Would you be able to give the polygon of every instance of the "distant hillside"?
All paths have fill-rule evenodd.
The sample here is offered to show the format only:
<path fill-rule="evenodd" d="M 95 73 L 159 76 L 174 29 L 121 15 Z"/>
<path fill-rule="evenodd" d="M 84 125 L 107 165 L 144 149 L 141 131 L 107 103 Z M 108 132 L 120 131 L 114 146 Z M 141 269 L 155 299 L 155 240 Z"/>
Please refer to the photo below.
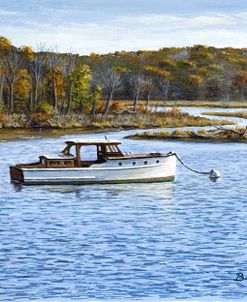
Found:
<path fill-rule="evenodd" d="M 203 99 L 212 100 L 219 100 L 226 103 L 232 100 L 247 101 L 247 49 L 219 48 L 197 45 L 192 47 L 176 48 L 164 48 L 157 51 L 142 50 L 134 52 L 118 52 L 101 55 L 93 53 L 89 56 L 81 56 L 73 54 L 62 54 L 48 50 L 41 46 L 38 52 L 34 52 L 30 47 L 24 46 L 20 48 L 14 47 L 8 39 L 0 36 L 0 111 L 15 112 L 59 112 L 63 113 L 76 112 L 96 112 L 99 107 L 98 102 L 102 99 L 106 100 L 100 110 L 107 114 L 113 99 L 133 99 L 133 110 L 138 110 L 138 103 L 140 99 L 144 100 L 148 103 L 151 99 L 158 99 L 163 101 L 180 99 L 187 100 Z"/>

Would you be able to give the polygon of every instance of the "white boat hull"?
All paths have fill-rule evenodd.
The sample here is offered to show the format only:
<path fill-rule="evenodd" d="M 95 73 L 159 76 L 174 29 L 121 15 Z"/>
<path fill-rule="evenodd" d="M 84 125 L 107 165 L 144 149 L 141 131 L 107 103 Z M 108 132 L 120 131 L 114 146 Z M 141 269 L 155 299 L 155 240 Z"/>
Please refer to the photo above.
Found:
<path fill-rule="evenodd" d="M 33 184 L 84 184 L 107 183 L 146 182 L 169 181 L 174 181 L 176 169 L 176 157 L 173 155 L 162 157 L 156 157 L 145 159 L 127 159 L 121 161 L 121 166 L 118 165 L 120 161 L 116 159 L 107 161 L 106 163 L 93 165 L 89 167 L 83 168 L 22 168 L 21 171 L 23 175 L 23 183 L 32 185 Z"/>

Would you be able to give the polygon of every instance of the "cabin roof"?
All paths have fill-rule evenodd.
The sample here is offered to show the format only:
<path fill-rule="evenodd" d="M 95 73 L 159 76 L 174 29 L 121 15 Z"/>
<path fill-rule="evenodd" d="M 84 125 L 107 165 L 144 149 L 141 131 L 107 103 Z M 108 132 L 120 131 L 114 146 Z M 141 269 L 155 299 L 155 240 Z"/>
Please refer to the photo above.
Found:
<path fill-rule="evenodd" d="M 76 140 L 66 141 L 65 143 L 68 145 L 100 145 L 117 145 L 122 143 L 120 141 L 116 141 L 103 139 L 96 140 L 84 139 L 79 139 L 81 140 Z"/>
<path fill-rule="evenodd" d="M 40 158 L 53 159 L 73 159 L 76 157 L 73 155 L 66 155 L 62 153 L 58 153 L 60 154 L 45 154 L 41 156 L 39 156 Z"/>

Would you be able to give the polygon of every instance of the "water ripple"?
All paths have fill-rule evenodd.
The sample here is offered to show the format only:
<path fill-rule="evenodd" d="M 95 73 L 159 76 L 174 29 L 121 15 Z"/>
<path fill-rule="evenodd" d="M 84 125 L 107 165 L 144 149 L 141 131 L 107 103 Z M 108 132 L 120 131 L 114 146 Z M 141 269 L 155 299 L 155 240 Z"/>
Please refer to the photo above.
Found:
<path fill-rule="evenodd" d="M 237 272 L 247 273 L 246 241 L 246 215 L 247 211 L 246 192 L 247 163 L 245 159 L 247 155 L 247 146 L 243 144 L 220 144 L 153 141 L 151 147 L 148 141 L 137 141 L 123 140 L 123 147 L 127 150 L 136 151 L 166 151 L 175 150 L 182 155 L 185 161 L 202 170 L 217 168 L 222 172 L 223 178 L 219 183 L 213 183 L 203 176 L 195 175 L 178 165 L 177 178 L 174 183 L 105 185 L 100 186 L 45 186 L 16 188 L 9 183 L 8 174 L 8 164 L 31 161 L 41 154 L 63 145 L 68 136 L 58 138 L 38 139 L 0 143 L 1 157 L 0 182 L 0 301 L 32 300 L 67 301 L 78 299 L 87 300 L 106 300 L 151 299 L 149 301 L 167 299 L 203 299 L 207 297 L 218 299 L 238 299 L 243 300 L 246 296 L 246 287 L 247 281 L 239 282 L 234 281 Z M 121 139 L 127 132 L 105 133 L 113 139 Z M 90 135 L 76 135 L 77 138 L 88 138 Z M 99 134 L 94 136 L 102 137 L 106 134 Z"/>

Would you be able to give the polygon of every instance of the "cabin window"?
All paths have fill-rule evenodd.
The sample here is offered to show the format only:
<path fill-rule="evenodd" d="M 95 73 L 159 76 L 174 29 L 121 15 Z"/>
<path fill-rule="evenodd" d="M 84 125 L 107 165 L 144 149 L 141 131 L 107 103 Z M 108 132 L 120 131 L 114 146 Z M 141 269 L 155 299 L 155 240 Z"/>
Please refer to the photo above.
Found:
<path fill-rule="evenodd" d="M 147 165 L 148 162 L 146 161 L 144 161 L 144 165 Z"/>
<path fill-rule="evenodd" d="M 159 163 L 161 161 L 157 160 L 156 159 L 156 163 Z"/>
<path fill-rule="evenodd" d="M 97 159 L 97 150 L 96 146 L 82 146 L 80 150 L 80 153 L 81 161 L 96 161 Z"/>
<path fill-rule="evenodd" d="M 136 162 L 131 163 L 134 165 L 136 165 Z"/>
<path fill-rule="evenodd" d="M 59 162 L 57 161 L 49 161 L 49 164 L 53 166 L 59 165 Z"/>
<path fill-rule="evenodd" d="M 76 150 L 75 146 L 73 146 L 70 148 L 70 152 L 69 152 L 71 156 L 74 156 L 75 158 L 76 154 Z"/>
<path fill-rule="evenodd" d="M 116 145 L 107 145 L 106 148 L 106 154 L 111 156 L 111 155 L 115 156 L 113 155 L 117 155 L 121 154 L 121 153 Z"/>
<path fill-rule="evenodd" d="M 122 166 L 122 162 L 118 162 L 120 163 L 117 165 Z"/>
<path fill-rule="evenodd" d="M 49 160 L 47 161 L 48 167 L 73 167 L 74 163 L 73 161 L 69 160 Z"/>

